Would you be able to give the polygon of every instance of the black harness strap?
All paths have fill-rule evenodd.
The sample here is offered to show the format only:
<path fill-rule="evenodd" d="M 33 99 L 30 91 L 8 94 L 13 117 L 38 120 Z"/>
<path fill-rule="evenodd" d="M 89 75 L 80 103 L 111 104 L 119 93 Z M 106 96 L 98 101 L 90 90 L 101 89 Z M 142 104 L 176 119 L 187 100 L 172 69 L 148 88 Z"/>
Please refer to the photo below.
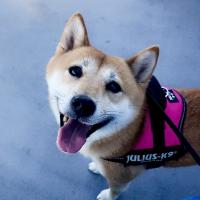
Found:
<path fill-rule="evenodd" d="M 152 128 L 154 136 L 153 141 L 154 139 L 154 147 L 158 149 L 162 149 L 164 146 L 165 141 L 164 136 L 164 120 L 161 114 L 159 109 L 157 109 L 154 105 L 154 103 L 150 97 L 149 99 L 147 95 L 147 101 L 150 114 Z M 162 108 L 162 110 L 165 110 L 166 106 L 166 102 L 165 93 L 160 84 L 154 76 L 153 76 L 148 86 L 147 91 L 152 94 L 152 95 L 156 100 Z"/>
<path fill-rule="evenodd" d="M 151 98 L 147 98 L 147 101 L 150 114 L 152 129 L 153 133 L 153 137 L 154 147 L 158 150 L 164 149 L 163 148 L 165 144 L 164 131 L 164 120 L 160 111 L 157 107 L 154 106 L 154 103 Z M 162 110 L 164 110 L 166 106 L 166 101 L 165 94 L 159 83 L 155 77 L 153 76 L 151 80 L 147 89 L 148 92 L 151 93 L 154 98 L 159 104 L 162 108 Z"/>
<path fill-rule="evenodd" d="M 152 131 L 153 135 L 153 139 L 154 149 L 155 149 L 159 152 L 163 151 L 165 145 L 164 128 L 164 120 L 161 113 L 160 113 L 159 109 L 157 109 L 154 105 L 154 101 L 153 103 L 152 99 L 147 97 L 147 103 L 148 105 L 151 122 Z M 164 111 L 166 107 L 166 102 L 165 93 L 160 84 L 154 76 L 153 76 L 148 86 L 147 91 L 149 91 L 159 104 L 162 108 Z M 163 162 L 150 162 L 146 164 L 146 168 L 155 168 L 159 167 L 165 163 Z"/>

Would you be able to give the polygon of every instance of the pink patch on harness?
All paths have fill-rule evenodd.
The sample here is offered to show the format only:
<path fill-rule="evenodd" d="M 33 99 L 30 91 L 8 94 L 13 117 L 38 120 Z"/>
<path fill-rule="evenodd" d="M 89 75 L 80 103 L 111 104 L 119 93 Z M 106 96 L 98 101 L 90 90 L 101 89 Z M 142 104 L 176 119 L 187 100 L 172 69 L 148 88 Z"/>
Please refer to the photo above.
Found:
<path fill-rule="evenodd" d="M 182 123 L 183 117 L 182 118 L 184 106 L 184 102 L 181 95 L 175 90 L 171 89 L 177 100 L 177 102 L 169 102 L 168 98 L 166 101 L 166 106 L 165 111 L 166 115 L 170 118 L 177 128 L 179 128 L 179 124 Z M 136 143 L 133 147 L 132 150 L 140 150 L 151 149 L 154 147 L 153 140 L 153 134 L 149 110 L 147 108 L 144 126 L 139 138 L 138 139 Z M 181 144 L 180 140 L 166 122 L 164 122 L 165 146 L 166 147 L 176 146 Z M 165 88 L 163 88 L 167 91 L 169 91 L 169 89 Z M 166 94 L 167 96 L 167 92 L 166 91 Z"/>

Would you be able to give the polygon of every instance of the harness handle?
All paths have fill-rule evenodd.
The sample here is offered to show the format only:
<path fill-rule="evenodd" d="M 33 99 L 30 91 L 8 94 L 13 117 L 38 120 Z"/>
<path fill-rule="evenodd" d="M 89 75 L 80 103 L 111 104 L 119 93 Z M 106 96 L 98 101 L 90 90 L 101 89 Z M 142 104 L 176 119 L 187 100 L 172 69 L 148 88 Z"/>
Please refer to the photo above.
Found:
<path fill-rule="evenodd" d="M 175 133 L 180 140 L 181 140 L 185 147 L 187 151 L 191 154 L 193 158 L 200 167 L 200 157 L 194 149 L 187 140 L 181 132 L 174 124 L 171 120 L 166 114 L 163 110 L 161 106 L 157 101 L 151 94 L 148 90 L 147 93 L 148 97 L 152 100 L 155 105 L 159 110 L 164 119 Z"/>

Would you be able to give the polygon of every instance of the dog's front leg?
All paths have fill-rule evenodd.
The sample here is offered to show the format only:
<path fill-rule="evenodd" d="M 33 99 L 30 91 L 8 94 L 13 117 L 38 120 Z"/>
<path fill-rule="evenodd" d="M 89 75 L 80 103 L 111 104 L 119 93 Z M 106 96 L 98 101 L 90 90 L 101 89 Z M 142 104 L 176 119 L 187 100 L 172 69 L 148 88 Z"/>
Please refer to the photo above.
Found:
<path fill-rule="evenodd" d="M 88 170 L 95 174 L 100 174 L 100 170 L 98 168 L 97 164 L 93 161 L 89 163 L 88 166 Z"/>
<path fill-rule="evenodd" d="M 102 163 L 103 175 L 107 180 L 109 187 L 109 188 L 102 191 L 101 191 L 97 197 L 97 200 L 115 200 L 119 196 L 121 192 L 125 190 L 129 182 L 140 173 L 145 169 L 142 167 L 125 167 L 121 164 L 117 163 L 113 163 L 105 161 L 103 162 Z"/>
<path fill-rule="evenodd" d="M 125 189 L 128 184 L 127 182 L 127 184 L 115 185 L 109 185 L 111 186 L 107 189 L 102 190 L 97 197 L 97 200 L 113 200 L 117 199 L 117 198 L 121 192 L 125 190 Z"/>

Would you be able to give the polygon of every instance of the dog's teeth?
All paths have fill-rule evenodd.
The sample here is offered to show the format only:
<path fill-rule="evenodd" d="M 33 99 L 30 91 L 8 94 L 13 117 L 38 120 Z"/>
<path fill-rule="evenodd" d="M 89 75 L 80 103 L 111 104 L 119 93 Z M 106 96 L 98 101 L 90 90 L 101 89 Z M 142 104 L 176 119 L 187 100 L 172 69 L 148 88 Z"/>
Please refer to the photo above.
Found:
<path fill-rule="evenodd" d="M 68 121 L 68 117 L 64 116 L 63 121 L 66 122 Z"/>
<path fill-rule="evenodd" d="M 65 118 L 64 116 L 63 121 L 66 122 L 67 120 L 66 116 Z"/>

